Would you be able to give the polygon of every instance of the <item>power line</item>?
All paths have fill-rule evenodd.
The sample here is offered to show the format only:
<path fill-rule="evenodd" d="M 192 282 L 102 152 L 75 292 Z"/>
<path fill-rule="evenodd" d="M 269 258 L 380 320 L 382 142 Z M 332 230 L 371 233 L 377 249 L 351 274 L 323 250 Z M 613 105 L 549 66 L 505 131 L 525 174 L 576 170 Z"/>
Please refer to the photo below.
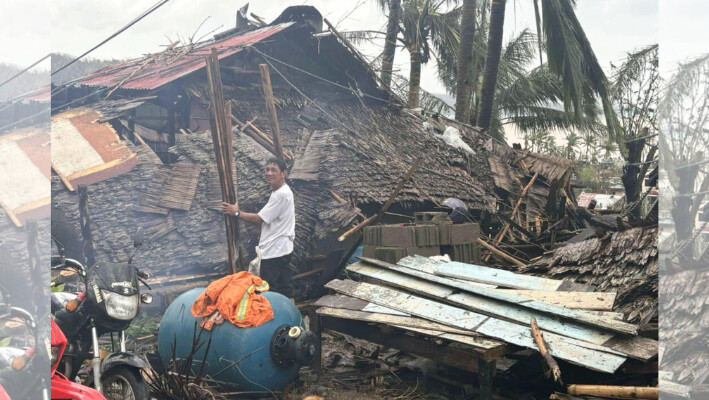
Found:
<path fill-rule="evenodd" d="M 144 12 L 137 17 L 128 24 L 123 27 L 113 34 L 92 48 L 81 55 L 75 58 L 65 65 L 50 74 L 52 76 L 63 70 L 77 61 L 90 53 L 109 41 L 121 33 L 126 30 L 139 21 L 160 7 L 165 4 L 171 0 L 160 0 L 160 1 Z"/>
<path fill-rule="evenodd" d="M 43 57 L 29 66 L 24 69 L 6 80 L 4 82 L 0 83 L 0 87 L 1 87 L 18 77 L 31 69 L 46 59 L 50 57 L 50 54 L 48 54 Z"/>

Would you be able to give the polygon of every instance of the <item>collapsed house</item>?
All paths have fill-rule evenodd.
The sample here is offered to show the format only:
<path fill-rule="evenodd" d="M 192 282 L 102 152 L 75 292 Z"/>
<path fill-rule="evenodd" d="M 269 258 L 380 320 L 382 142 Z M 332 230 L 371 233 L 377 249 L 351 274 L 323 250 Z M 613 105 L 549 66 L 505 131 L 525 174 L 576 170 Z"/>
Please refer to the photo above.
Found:
<path fill-rule="evenodd" d="M 131 237 L 139 225 L 148 230 L 148 245 L 136 255 L 136 262 L 152 275 L 151 282 L 161 289 L 172 285 L 201 284 L 227 272 L 225 237 L 219 183 L 209 129 L 209 94 L 204 57 L 217 48 L 225 99 L 231 102 L 236 186 L 240 206 L 247 211 L 256 211 L 266 203 L 270 189 L 261 176 L 265 160 L 273 156 L 272 133 L 264 112 L 263 94 L 258 71 L 259 64 L 269 64 L 282 142 L 290 169 L 289 181 L 296 197 L 296 243 L 292 265 L 297 276 L 304 275 L 299 296 L 310 294 L 317 270 L 346 251 L 353 241 L 337 242 L 336 237 L 364 217 L 378 212 L 412 163 L 422 157 L 421 164 L 396 199 L 390 211 L 401 214 L 436 208 L 447 198 L 454 197 L 464 201 L 485 232 L 503 224 L 495 217 L 498 210 L 515 208 L 514 221 L 540 234 L 557 219 L 559 199 L 572 202 L 570 187 L 571 163 L 509 148 L 470 127 L 402 107 L 396 95 L 380 88 L 375 75 L 357 53 L 331 29 L 322 34 L 322 18 L 313 7 L 291 7 L 270 25 L 239 27 L 204 43 L 180 46 L 100 70 L 53 92 L 52 132 L 63 136 L 66 152 L 54 151 L 52 183 L 54 231 L 76 258 L 90 250 L 95 258 L 116 261 L 125 260 L 131 249 Z M 241 223 L 240 237 L 249 260 L 258 236 L 256 228 Z M 90 228 L 81 228 L 77 190 L 80 184 L 86 187 Z M 89 167 L 70 162 L 77 142 L 97 160 Z M 456 128 L 468 149 L 447 144 L 442 134 L 449 127 Z M 80 243 L 90 235 L 92 248 L 88 249 Z"/>

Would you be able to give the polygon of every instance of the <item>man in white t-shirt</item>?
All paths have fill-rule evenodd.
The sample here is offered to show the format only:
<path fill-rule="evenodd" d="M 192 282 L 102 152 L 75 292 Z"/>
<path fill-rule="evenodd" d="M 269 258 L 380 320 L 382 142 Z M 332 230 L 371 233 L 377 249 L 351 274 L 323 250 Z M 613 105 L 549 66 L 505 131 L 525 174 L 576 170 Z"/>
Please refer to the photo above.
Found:
<path fill-rule="evenodd" d="M 267 161 L 265 168 L 265 177 L 267 182 L 273 190 L 267 203 L 258 213 L 247 213 L 240 210 L 238 204 L 222 203 L 222 208 L 225 213 L 236 217 L 247 222 L 261 225 L 259 247 L 261 254 L 261 263 L 260 270 L 261 278 L 267 281 L 271 289 L 293 299 L 292 272 L 288 266 L 293 252 L 293 243 L 295 235 L 295 218 L 293 193 L 285 181 L 287 170 L 286 164 L 281 159 L 273 158 Z"/>

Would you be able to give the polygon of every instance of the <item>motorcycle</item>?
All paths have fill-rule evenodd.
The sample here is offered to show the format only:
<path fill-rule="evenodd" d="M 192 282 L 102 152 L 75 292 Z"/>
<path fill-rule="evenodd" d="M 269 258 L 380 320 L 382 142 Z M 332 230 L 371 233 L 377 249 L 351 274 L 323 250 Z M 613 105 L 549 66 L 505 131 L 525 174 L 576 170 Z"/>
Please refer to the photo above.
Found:
<path fill-rule="evenodd" d="M 51 325 L 51 399 L 101 400 L 105 400 L 104 396 L 96 390 L 74 382 L 69 380 L 57 371 L 61 359 L 67 344 L 67 340 L 60 328 L 51 318 Z M 0 394 L 0 400 L 4 399 Z"/>
<path fill-rule="evenodd" d="M 49 362 L 49 340 L 48 335 L 43 335 L 33 316 L 25 309 L 11 306 L 9 294 L 6 288 L 0 286 L 0 319 L 3 329 L 8 329 L 5 333 L 9 338 L 7 345 L 0 347 L 0 399 L 40 398 L 44 400 L 49 400 L 49 381 L 46 375 L 46 367 Z M 29 330 L 29 335 L 19 331 Z"/>
<path fill-rule="evenodd" d="M 142 375 L 142 370 L 149 367 L 145 359 L 126 351 L 125 331 L 138 314 L 141 303 L 152 303 L 152 295 L 140 293 L 139 282 L 150 288 L 145 281 L 149 277 L 131 264 L 136 251 L 143 244 L 143 231 L 140 227 L 134 239 L 134 248 L 127 263 L 116 263 L 100 262 L 90 268 L 86 268 L 81 262 L 66 257 L 60 243 L 55 240 L 61 254 L 52 257 L 52 269 L 56 271 L 70 269 L 76 273 L 83 284 L 83 291 L 78 293 L 60 292 L 53 292 L 51 296 L 51 310 L 55 322 L 66 337 L 68 343 L 62 357 L 58 370 L 71 380 L 75 380 L 86 360 L 91 360 L 90 369 L 82 382 L 87 386 L 92 386 L 108 399 L 145 400 L 149 398 L 148 385 Z M 98 339 L 105 334 L 111 334 L 112 353 L 102 357 Z M 115 349 L 114 333 L 118 333 L 119 341 L 119 349 Z"/>

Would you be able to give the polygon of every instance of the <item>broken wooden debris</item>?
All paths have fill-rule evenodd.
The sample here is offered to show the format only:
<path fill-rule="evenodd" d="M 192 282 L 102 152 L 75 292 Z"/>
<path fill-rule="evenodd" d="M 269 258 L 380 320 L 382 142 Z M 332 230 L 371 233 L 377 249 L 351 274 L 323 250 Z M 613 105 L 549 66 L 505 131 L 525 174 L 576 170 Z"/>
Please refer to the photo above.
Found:
<path fill-rule="evenodd" d="M 401 285 L 410 290 L 419 290 L 424 293 L 436 293 L 436 297 L 442 297 L 449 301 L 454 301 L 465 307 L 470 307 L 475 311 L 486 313 L 502 313 L 508 318 L 516 320 L 529 313 L 541 313 L 564 318 L 598 328 L 625 334 L 637 334 L 637 326 L 625 323 L 614 318 L 607 318 L 581 310 L 574 310 L 499 292 L 493 289 L 471 286 L 434 275 L 427 274 L 404 267 L 366 258 L 361 258 L 364 262 L 378 266 L 376 267 L 366 266 L 355 264 L 348 267 L 349 271 L 356 272 L 382 281 Z M 558 333 L 565 333 L 571 325 L 567 324 L 553 329 L 559 329 Z M 526 318 L 518 321 L 525 324 L 530 319 Z M 579 339 L 585 337 L 586 333 L 580 334 Z M 467 293 L 458 293 L 456 289 L 462 290 Z M 555 325 L 552 318 L 549 326 Z M 610 339 L 603 334 L 604 340 Z M 419 279 L 410 279 L 407 275 Z"/>
<path fill-rule="evenodd" d="M 558 364 L 554 359 L 548 352 L 548 350 L 543 338 L 543 336 L 534 317 L 531 317 L 530 325 L 533 337 L 539 349 L 539 351 L 547 366 L 550 372 L 553 377 L 555 382 L 564 383 L 561 379 L 561 371 Z"/>
<path fill-rule="evenodd" d="M 461 299 L 461 303 L 469 300 L 474 305 L 490 304 L 491 309 L 485 312 L 493 312 L 492 308 L 509 311 L 510 315 L 524 312 L 522 308 L 560 317 L 606 330 L 627 334 L 637 334 L 637 326 L 625 323 L 614 318 L 607 318 L 580 310 L 574 310 L 521 297 L 488 288 L 471 286 L 438 276 L 427 274 L 404 267 L 387 263 L 377 260 L 360 257 L 366 263 L 373 264 L 380 268 L 375 268 L 362 266 L 349 266 L 348 270 L 374 277 L 386 282 L 401 282 L 405 285 L 412 281 L 403 275 L 409 275 L 435 284 L 425 284 L 430 290 L 446 287 L 460 289 L 477 296 L 465 295 L 466 300 Z M 455 297 L 464 295 L 454 293 L 449 289 L 443 289 L 452 293 Z M 383 268 L 400 273 L 398 274 L 380 269 Z"/>
<path fill-rule="evenodd" d="M 389 288 L 361 282 L 335 280 L 328 283 L 326 287 L 340 293 L 374 303 L 429 320 L 463 329 L 471 330 L 489 337 L 499 339 L 515 345 L 536 349 L 530 331 L 525 326 L 493 318 L 480 314 Z M 626 358 L 613 350 L 548 332 L 546 336 L 553 356 L 590 369 L 602 372 L 613 373 L 625 362 Z"/>

